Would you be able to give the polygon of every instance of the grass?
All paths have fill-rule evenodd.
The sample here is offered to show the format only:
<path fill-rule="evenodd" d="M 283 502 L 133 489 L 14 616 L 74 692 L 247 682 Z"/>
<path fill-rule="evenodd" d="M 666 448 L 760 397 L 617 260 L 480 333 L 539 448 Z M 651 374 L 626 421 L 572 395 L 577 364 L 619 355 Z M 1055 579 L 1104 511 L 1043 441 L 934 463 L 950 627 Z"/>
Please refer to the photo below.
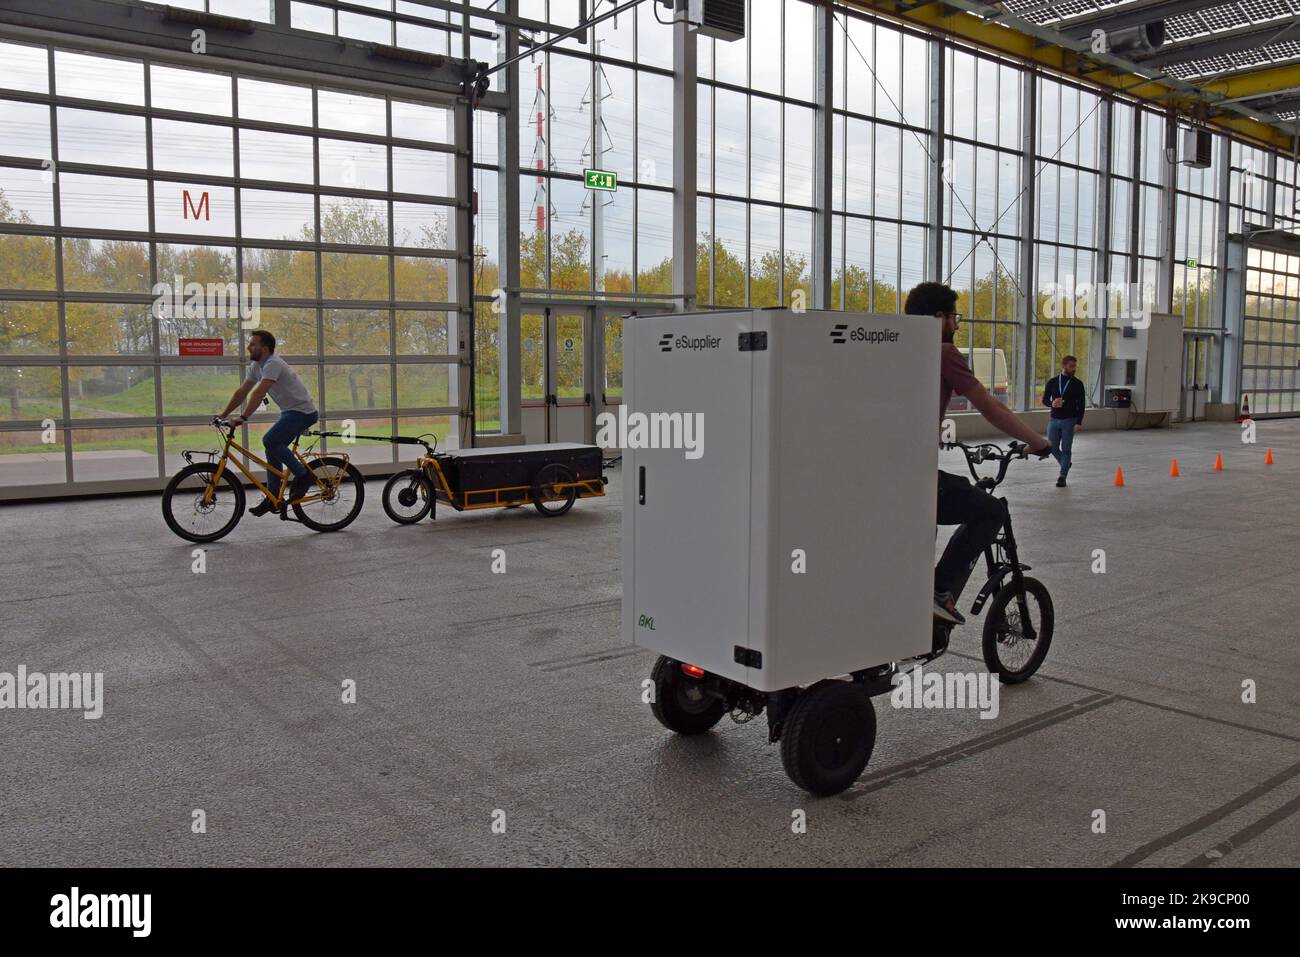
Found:
<path fill-rule="evenodd" d="M 109 431 L 113 416 L 151 418 L 155 416 L 154 379 L 147 378 L 119 392 L 102 396 L 84 395 L 71 401 L 73 416 L 92 417 L 106 412 L 104 428 L 78 429 L 75 451 L 137 450 L 153 454 L 156 449 L 153 429 L 143 436 L 79 438 Z M 227 403 L 238 382 L 230 373 L 163 373 L 164 407 L 168 415 L 213 415 Z M 164 449 L 167 454 L 176 454 L 185 449 L 215 447 L 220 443 L 217 433 L 204 426 L 169 427 L 164 430 Z M 27 419 L 62 419 L 62 410 L 58 401 L 44 396 L 20 400 L 19 417 Z M 450 428 L 445 421 L 398 420 L 398 435 L 416 437 L 428 433 L 436 434 L 440 446 L 445 444 Z M 62 437 L 54 446 L 42 444 L 5 445 L 6 433 L 0 433 L 0 454 L 39 453 L 62 448 Z M 358 422 L 357 431 L 363 434 L 387 435 L 392 429 L 387 421 L 368 427 L 363 413 L 352 417 Z M 499 415 L 480 419 L 478 427 L 482 433 L 499 430 Z M 261 448 L 261 436 L 269 425 L 258 423 L 250 434 L 251 447 L 255 451 Z M 328 428 L 337 430 L 340 420 L 332 416 Z M 382 443 L 359 441 L 358 445 L 377 445 Z"/>
<path fill-rule="evenodd" d="M 187 449 L 220 449 L 221 440 L 216 430 L 203 426 L 186 426 L 182 427 L 165 427 L 164 448 L 166 454 L 176 454 Z M 148 435 L 84 440 L 77 438 L 74 445 L 74 451 L 137 450 L 153 454 L 157 448 L 153 430 L 149 428 Z M 451 430 L 447 422 L 417 421 L 400 421 L 397 434 L 406 437 L 417 437 L 433 433 L 442 446 Z M 59 454 L 63 448 L 61 435 L 56 444 L 0 445 L 0 457 L 9 454 L 52 452 Z M 260 424 L 250 432 L 249 449 L 260 453 L 262 435 L 266 429 Z M 392 428 L 386 424 L 369 429 L 359 422 L 358 433 L 365 434 L 388 435 Z M 137 429 L 114 430 L 100 429 L 86 430 L 77 430 L 79 435 L 110 431 L 138 432 Z M 384 442 L 359 440 L 354 444 L 373 446 L 385 444 Z M 339 423 L 335 421 L 328 424 L 331 430 L 337 430 Z M 303 447 L 309 443 L 304 439 Z"/>

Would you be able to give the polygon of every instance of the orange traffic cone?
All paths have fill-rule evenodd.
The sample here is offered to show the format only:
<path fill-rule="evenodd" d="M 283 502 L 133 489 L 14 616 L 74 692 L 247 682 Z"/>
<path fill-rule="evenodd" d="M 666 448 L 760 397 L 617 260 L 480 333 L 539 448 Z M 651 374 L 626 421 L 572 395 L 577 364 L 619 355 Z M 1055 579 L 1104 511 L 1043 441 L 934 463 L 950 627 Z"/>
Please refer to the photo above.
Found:
<path fill-rule="evenodd" d="M 1215 465 L 1215 471 L 1224 471 L 1224 465 L 1222 455 L 1221 453 L 1217 455 Z"/>
<path fill-rule="evenodd" d="M 1274 461 L 1273 454 L 1270 447 L 1266 452 L 1265 465 L 1273 465 Z"/>
<path fill-rule="evenodd" d="M 1170 476 L 1175 478 L 1180 477 L 1180 473 L 1178 464 L 1177 459 L 1173 459 L 1170 472 Z"/>
<path fill-rule="evenodd" d="M 1117 467 L 1114 483 L 1115 487 L 1125 487 L 1125 482 L 1122 470 L 1122 467 Z"/>

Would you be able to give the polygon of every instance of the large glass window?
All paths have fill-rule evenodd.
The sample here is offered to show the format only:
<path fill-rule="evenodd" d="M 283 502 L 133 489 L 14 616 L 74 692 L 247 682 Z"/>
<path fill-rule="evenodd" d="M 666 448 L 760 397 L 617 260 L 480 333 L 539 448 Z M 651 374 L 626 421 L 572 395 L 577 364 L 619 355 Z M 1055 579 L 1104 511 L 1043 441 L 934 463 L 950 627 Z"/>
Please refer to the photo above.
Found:
<path fill-rule="evenodd" d="M 671 292 L 672 148 L 674 139 L 671 28 L 646 12 L 647 4 L 640 14 L 631 10 L 600 23 L 581 44 L 576 38 L 523 62 L 520 71 L 520 182 L 521 286 L 525 295 L 545 295 L 557 290 L 569 295 L 614 298 L 668 296 Z M 539 0 L 534 5 L 537 16 L 559 27 L 576 24 L 577 5 L 559 0 Z M 583 178 L 587 169 L 616 173 L 617 192 L 587 189 Z"/>
<path fill-rule="evenodd" d="M 1025 290 L 1020 276 L 1021 212 L 1025 206 L 1021 130 L 1024 117 L 1024 76 L 1018 67 L 965 50 L 949 48 L 945 68 L 947 119 L 941 201 L 945 225 L 942 271 L 946 280 L 959 294 L 958 308 L 965 318 L 955 340 L 977 377 L 996 398 L 1009 405 L 1017 404 L 1016 384 L 1022 369 L 1021 305 Z M 969 407 L 964 397 L 953 396 L 949 409 L 962 412 Z"/>
<path fill-rule="evenodd" d="M 747 39 L 734 42 L 701 40 L 698 47 L 700 81 L 698 96 L 700 151 L 698 224 L 698 296 L 700 304 L 769 306 L 811 301 L 812 281 L 815 115 L 813 68 L 815 61 L 815 7 L 801 0 L 774 0 L 765 6 L 749 5 Z"/>
<path fill-rule="evenodd" d="M 859 311 L 901 311 L 907 290 L 929 274 L 929 173 L 933 168 L 929 142 L 929 88 L 931 48 L 922 37 L 836 9 L 832 28 L 833 92 L 832 273 L 831 307 Z"/>
<path fill-rule="evenodd" d="M 224 405 L 240 380 L 248 335 L 255 327 L 272 331 L 330 421 L 363 415 L 373 429 L 434 431 L 445 448 L 459 444 L 456 233 L 457 171 L 451 103 L 438 103 L 176 67 L 166 64 L 5 41 L 0 116 L 7 133 L 0 178 L 0 485 L 158 478 L 177 467 L 179 451 L 194 445 L 203 422 Z M 386 445 L 366 452 L 370 459 L 396 454 Z M 258 418 L 250 428 L 253 439 L 266 427 Z"/>

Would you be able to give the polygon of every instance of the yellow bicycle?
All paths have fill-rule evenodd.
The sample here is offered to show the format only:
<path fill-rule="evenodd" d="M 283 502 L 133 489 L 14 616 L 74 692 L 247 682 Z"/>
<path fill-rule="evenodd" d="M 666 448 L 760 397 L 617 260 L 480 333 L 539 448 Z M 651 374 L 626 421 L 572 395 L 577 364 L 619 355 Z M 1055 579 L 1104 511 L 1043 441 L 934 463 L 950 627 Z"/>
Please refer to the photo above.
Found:
<path fill-rule="evenodd" d="M 287 502 L 293 474 L 270 465 L 234 440 L 236 427 L 219 417 L 211 423 L 224 438 L 222 451 L 197 452 L 190 450 L 181 452 L 187 463 L 170 481 L 163 492 L 162 509 L 167 526 L 177 535 L 195 543 L 213 542 L 232 532 L 245 510 L 245 491 L 234 470 L 238 469 L 252 484 L 270 499 L 283 520 L 288 520 L 288 508 L 292 509 L 297 521 L 318 532 L 341 531 L 359 515 L 364 501 L 364 478 L 346 454 L 313 455 L 310 447 L 305 457 L 296 438 L 290 450 L 312 476 L 312 484 L 304 496 Z M 279 491 L 274 495 L 240 458 L 231 455 L 232 450 L 280 477 Z M 194 455 L 208 455 L 208 462 L 194 462 Z"/>

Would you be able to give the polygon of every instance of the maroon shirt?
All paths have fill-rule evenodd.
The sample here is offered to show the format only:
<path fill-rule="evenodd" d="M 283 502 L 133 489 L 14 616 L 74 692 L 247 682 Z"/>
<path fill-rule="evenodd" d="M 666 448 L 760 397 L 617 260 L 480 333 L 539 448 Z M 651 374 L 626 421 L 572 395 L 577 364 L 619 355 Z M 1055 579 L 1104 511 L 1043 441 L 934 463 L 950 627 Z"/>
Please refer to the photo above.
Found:
<path fill-rule="evenodd" d="M 953 343 L 947 342 L 942 343 L 939 417 L 942 422 L 953 393 L 966 397 L 979 382 L 970 369 L 965 358 L 960 351 Z"/>

